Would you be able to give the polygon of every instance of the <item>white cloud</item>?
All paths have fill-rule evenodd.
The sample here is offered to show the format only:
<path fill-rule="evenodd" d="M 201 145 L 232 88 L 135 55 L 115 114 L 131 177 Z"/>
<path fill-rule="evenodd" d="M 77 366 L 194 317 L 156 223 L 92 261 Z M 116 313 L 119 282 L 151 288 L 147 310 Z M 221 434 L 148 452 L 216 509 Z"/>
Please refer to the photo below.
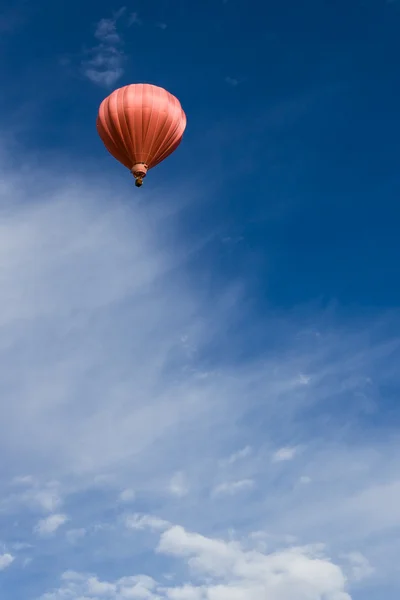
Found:
<path fill-rule="evenodd" d="M 213 495 L 220 495 L 225 494 L 230 495 L 234 495 L 243 491 L 248 490 L 254 487 L 254 481 L 251 479 L 242 479 L 244 480 L 231 481 L 223 482 L 217 485 L 213 490 Z"/>
<path fill-rule="evenodd" d="M 88 51 L 88 57 L 82 63 L 83 72 L 86 77 L 94 83 L 102 86 L 109 87 L 113 86 L 116 82 L 122 76 L 124 71 L 125 55 L 123 49 L 123 41 L 121 36 L 117 30 L 117 20 L 123 13 L 119 13 L 112 18 L 104 18 L 99 21 L 96 26 L 94 36 L 100 42 Z"/>
<path fill-rule="evenodd" d="M 40 520 L 35 527 L 34 530 L 39 536 L 44 536 L 52 534 L 57 531 L 58 528 L 65 524 L 67 520 L 67 516 L 63 514 L 54 514 Z"/>
<path fill-rule="evenodd" d="M 86 582 L 87 594 L 90 596 L 106 596 L 115 595 L 117 589 L 115 584 L 100 581 L 95 577 L 89 577 Z"/>
<path fill-rule="evenodd" d="M 127 503 L 131 502 L 135 500 L 136 495 L 134 490 L 130 488 L 127 488 L 121 492 L 119 496 L 120 501 L 126 503 Z"/>
<path fill-rule="evenodd" d="M 33 501 L 37 503 L 44 511 L 48 512 L 52 512 L 56 510 L 60 505 L 62 501 L 60 496 L 56 489 L 41 489 L 33 491 L 31 495 Z"/>
<path fill-rule="evenodd" d="M 5 569 L 11 565 L 14 561 L 15 557 L 8 553 L 4 553 L 6 554 L 0 554 L 0 571 L 1 571 Z"/>
<path fill-rule="evenodd" d="M 118 43 L 122 40 L 119 35 L 116 31 L 116 25 L 114 19 L 101 19 L 97 24 L 94 36 L 101 42 L 105 43 L 114 44 Z"/>
<path fill-rule="evenodd" d="M 234 349 L 249 342 L 248 330 L 236 335 L 224 323 L 228 311 L 231 325 L 237 313 L 244 314 L 237 289 L 222 290 L 210 304 L 188 285 L 186 258 L 192 248 L 173 226 L 173 211 L 181 210 L 178 200 L 164 192 L 161 200 L 145 190 L 151 202 L 137 203 L 127 181 L 126 190 L 97 172 L 96 177 L 72 175 L 65 162 L 48 165 L 45 172 L 27 165 L 28 173 L 0 170 L 0 330 L 1 387 L 0 454 L 9 458 L 3 464 L 2 498 L 13 497 L 15 517 L 10 519 L 2 503 L 1 522 L 5 544 L 16 539 L 29 541 L 37 511 L 54 512 L 62 503 L 72 522 L 92 533 L 80 539 L 79 550 L 83 571 L 98 571 L 93 545 L 98 542 L 110 570 L 127 558 L 139 566 L 152 535 L 133 534 L 120 526 L 122 508 L 117 495 L 134 484 L 136 495 L 135 510 L 160 514 L 162 519 L 139 513 L 131 522 L 133 529 L 168 530 L 169 523 L 182 522 L 186 528 L 223 538 L 230 527 L 238 538 L 260 528 L 271 533 L 261 554 L 272 556 L 287 532 L 307 544 L 315 537 L 327 542 L 334 557 L 355 548 L 370 559 L 377 577 L 398 581 L 396 558 L 399 550 L 392 533 L 400 521 L 398 473 L 399 445 L 391 436 L 349 435 L 363 423 L 364 405 L 357 393 L 367 394 L 369 407 L 382 405 L 381 389 L 398 387 L 399 341 L 397 316 L 346 328 L 336 322 L 325 329 L 324 318 L 313 312 L 313 329 L 320 331 L 319 339 L 303 330 L 301 318 L 294 314 L 282 325 L 265 314 L 268 328 L 279 328 L 282 350 L 239 363 Z M 68 534 L 45 540 L 35 538 L 35 559 L 44 560 L 53 549 L 61 552 L 64 568 L 77 565 Z M 209 493 L 211 486 L 222 481 L 226 485 L 248 480 L 257 482 L 257 494 L 234 495 L 217 502 Z M 169 475 L 179 470 L 190 475 L 190 493 L 178 502 L 165 493 Z M 302 439 L 302 453 L 283 470 L 271 462 L 272 452 Z M 233 460 L 228 479 L 218 462 L 247 439 L 255 449 L 243 459 Z M 10 487 L 13 476 L 30 473 L 33 478 L 17 487 Z M 210 340 L 219 347 L 211 362 L 203 360 Z M 184 332 L 197 352 L 187 353 L 179 339 Z M 202 594 L 195 580 L 188 578 L 188 594 Z M 312 478 L 313 486 L 297 485 L 302 475 Z M 103 473 L 111 473 L 106 485 L 94 485 Z M 181 595 L 179 575 L 169 595 Z M 308 373 L 309 385 L 299 383 L 299 373 Z M 57 475 L 60 485 L 48 488 L 46 483 Z M 59 576 L 53 564 L 48 577 Z M 107 580 L 103 572 L 98 572 L 98 581 Z M 184 198 L 194 197 L 185 189 Z"/>
<path fill-rule="evenodd" d="M 69 600 L 97 600 L 104 597 L 113 600 L 133 599 L 144 600 L 156 600 L 157 596 L 153 593 L 156 583 L 152 578 L 144 575 L 123 577 L 113 582 L 102 581 L 97 577 L 70 571 L 64 573 L 62 577 L 63 583 L 62 587 L 57 590 L 44 594 L 40 600 L 64 600 L 66 597 Z"/>
<path fill-rule="evenodd" d="M 15 401 L 4 403 L 0 446 L 21 457 L 45 474 L 47 465 L 79 477 L 81 473 L 101 474 L 124 462 L 127 468 L 137 468 L 139 455 L 147 450 L 146 460 L 152 469 L 159 460 L 158 452 L 153 453 L 153 445 L 178 431 L 179 422 L 187 422 L 211 411 L 211 398 L 206 385 L 190 376 L 171 387 L 165 387 L 163 367 L 174 355 L 179 357 L 180 347 L 173 337 L 177 326 L 191 321 L 193 308 L 183 293 L 172 300 L 179 291 L 165 279 L 172 264 L 171 253 L 161 244 L 155 247 L 153 239 L 157 229 L 139 209 L 133 222 L 128 214 L 131 208 L 101 202 L 101 191 L 84 188 L 54 196 L 30 204 L 20 204 L 1 223 L 1 262 L 3 284 L 8 293 L 2 296 L 0 321 L 3 328 L 3 345 L 0 354 L 11 370 L 21 368 L 25 376 L 12 379 L 10 392 Z M 36 490 L 31 492 L 41 504 L 53 509 L 58 503 L 58 490 Z M 125 330 L 118 310 L 118 303 L 123 303 L 125 317 L 136 332 L 134 338 Z M 163 281 L 165 292 L 161 300 L 150 292 Z M 93 311 L 104 314 L 100 325 L 91 326 Z M 84 404 L 79 390 L 88 385 L 91 390 Z M 122 380 L 117 375 L 118 370 L 130 368 L 132 373 Z M 76 348 L 69 342 L 70 330 L 75 332 Z M 88 374 L 93 368 L 100 373 L 98 378 L 90 379 Z M 29 323 L 29 328 L 21 329 L 18 324 L 22 319 Z M 31 256 L 37 261 L 35 275 L 31 268 Z M 154 344 L 153 328 L 158 329 L 159 341 Z M 48 323 L 53 333 L 48 337 L 43 322 Z M 111 366 L 109 351 L 119 358 Z M 161 213 L 152 217 L 154 223 L 163 218 Z M 10 200 L 9 191 L 3 199 L 3 206 Z M 15 362 L 24 347 L 23 361 Z M 37 344 L 44 349 L 40 354 L 33 349 Z M 116 195 L 110 184 L 110 197 Z"/>
<path fill-rule="evenodd" d="M 55 511 L 62 504 L 62 500 L 59 488 L 59 484 L 55 481 L 51 481 L 44 485 L 40 485 L 31 477 L 18 478 L 13 479 L 14 486 L 22 487 L 26 488 L 23 491 L 10 494 L 4 497 L 0 504 L 1 507 L 8 512 L 14 512 L 24 505 L 32 510 L 46 513 Z"/>
<path fill-rule="evenodd" d="M 373 568 L 366 557 L 362 553 L 358 552 L 353 552 L 343 555 L 343 558 L 348 560 L 350 565 L 350 577 L 356 581 L 360 581 L 371 576 L 374 572 Z"/>
<path fill-rule="evenodd" d="M 264 554 L 257 551 L 244 551 L 239 543 L 213 539 L 194 533 L 187 532 L 184 528 L 175 526 L 162 534 L 158 548 L 159 552 L 186 559 L 190 570 L 206 580 L 210 577 L 215 579 L 214 583 L 208 586 L 203 597 L 204 586 L 189 585 L 187 591 L 200 593 L 200 597 L 211 598 L 216 594 L 223 599 L 233 597 L 240 599 L 252 598 L 261 599 L 267 597 L 271 600 L 291 600 L 294 596 L 306 600 L 320 600 L 324 599 L 335 600 L 349 600 L 350 596 L 345 592 L 346 580 L 340 568 L 324 556 L 319 549 L 312 547 L 293 547 L 269 554 Z"/>
<path fill-rule="evenodd" d="M 133 529 L 139 530 L 148 529 L 156 531 L 166 529 L 171 524 L 165 520 L 155 516 L 143 514 L 136 513 L 127 517 L 125 523 L 128 528 Z"/>
<path fill-rule="evenodd" d="M 293 459 L 296 455 L 297 454 L 299 449 L 296 447 L 283 447 L 274 452 L 274 453 L 272 457 L 272 461 L 275 462 L 289 461 Z"/>
<path fill-rule="evenodd" d="M 184 474 L 182 472 L 178 472 L 173 475 L 170 481 L 169 486 L 169 490 L 171 494 L 178 497 L 182 497 L 188 494 L 189 490 Z"/>
<path fill-rule="evenodd" d="M 73 573 L 64 573 L 62 586 L 57 590 L 44 595 L 41 600 L 53 600 L 86 598 L 92 600 L 101 595 L 105 595 L 111 599 L 132 598 L 182 600 L 228 600 L 232 598 L 239 600 L 247 600 L 251 598 L 255 600 L 293 600 L 294 597 L 303 600 L 352 600 L 346 589 L 346 579 L 342 569 L 323 554 L 323 549 L 318 546 L 292 547 L 268 554 L 255 550 L 245 550 L 240 543 L 206 537 L 197 533 L 192 533 L 179 526 L 175 526 L 162 533 L 157 549 L 158 553 L 164 554 L 181 560 L 195 581 L 169 587 L 161 584 L 151 577 L 144 575 L 124 577 L 111 582 L 101 581 L 92 575 Z"/>

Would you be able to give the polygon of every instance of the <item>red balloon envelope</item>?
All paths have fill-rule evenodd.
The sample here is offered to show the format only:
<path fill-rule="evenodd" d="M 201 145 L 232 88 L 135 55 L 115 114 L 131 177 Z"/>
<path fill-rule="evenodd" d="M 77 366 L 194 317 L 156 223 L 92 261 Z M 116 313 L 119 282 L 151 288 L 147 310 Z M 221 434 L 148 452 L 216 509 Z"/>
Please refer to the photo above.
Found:
<path fill-rule="evenodd" d="M 136 186 L 140 187 L 148 170 L 158 164 L 170 155 L 178 146 L 181 142 L 186 125 L 186 116 L 178 99 L 163 88 L 149 84 L 131 84 L 118 89 L 113 92 L 101 103 L 97 119 L 97 130 L 107 150 L 120 162 L 132 172 L 135 178 Z"/>

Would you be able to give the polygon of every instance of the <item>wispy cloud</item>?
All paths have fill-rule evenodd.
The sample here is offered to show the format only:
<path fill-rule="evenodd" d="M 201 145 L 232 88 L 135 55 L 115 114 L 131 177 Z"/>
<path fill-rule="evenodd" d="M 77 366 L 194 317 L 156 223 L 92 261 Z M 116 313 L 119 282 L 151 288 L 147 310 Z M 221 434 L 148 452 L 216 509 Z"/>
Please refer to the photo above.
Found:
<path fill-rule="evenodd" d="M 350 569 L 350 578 L 356 581 L 361 581 L 369 577 L 374 573 L 374 569 L 371 565 L 367 558 L 360 552 L 351 552 L 341 556 L 348 561 Z"/>
<path fill-rule="evenodd" d="M 304 374 L 300 374 L 298 379 L 301 384 L 308 385 L 310 382 L 310 377 Z"/>
<path fill-rule="evenodd" d="M 233 77 L 228 76 L 226 77 L 225 78 L 225 82 L 229 85 L 233 87 L 235 87 L 239 85 L 239 81 L 238 79 Z"/>
<path fill-rule="evenodd" d="M 251 489 L 254 485 L 255 482 L 251 479 L 242 479 L 244 480 L 222 482 L 213 489 L 213 495 L 221 495 L 225 494 L 230 495 L 234 495 L 243 491 Z"/>
<path fill-rule="evenodd" d="M 34 531 L 40 536 L 44 536 L 52 534 L 58 530 L 61 526 L 65 524 L 67 520 L 67 516 L 63 514 L 54 514 L 40 520 L 35 527 Z"/>
<path fill-rule="evenodd" d="M 296 447 L 282 447 L 273 453 L 272 457 L 272 461 L 275 462 L 291 461 L 298 453 L 300 448 Z"/>
<path fill-rule="evenodd" d="M 99 562 L 111 567 L 135 563 L 134 576 L 152 575 L 159 596 L 202 595 L 192 568 L 210 561 L 223 569 L 223 579 L 202 570 L 204 590 L 233 585 L 235 593 L 257 598 L 262 585 L 272 596 L 276 572 L 285 572 L 287 591 L 293 596 L 293 572 L 300 566 L 303 598 L 348 600 L 350 592 L 340 577 L 347 574 L 349 585 L 369 569 L 354 553 L 360 553 L 374 571 L 369 577 L 397 581 L 399 543 L 392 534 L 400 523 L 399 445 L 395 435 L 371 426 L 371 409 L 377 414 L 387 399 L 384 391 L 399 388 L 400 326 L 396 313 L 346 326 L 340 319 L 313 309 L 305 320 L 296 310 L 282 318 L 266 313 L 261 324 L 252 313 L 243 324 L 243 294 L 236 286 L 224 287 L 209 302 L 188 279 L 187 259 L 192 247 L 169 217 L 180 209 L 180 197 L 150 195 L 152 202 L 130 202 L 130 191 L 99 175 L 81 177 L 68 173 L 62 182 L 50 176 L 60 168 L 35 169 L 35 187 L 17 170 L 5 169 L 2 162 L 0 194 L 0 330 L 1 389 L 0 454 L 9 458 L 2 465 L 0 521 L 4 543 L 16 557 L 15 568 L 28 555 L 34 557 L 23 575 L 54 551 L 59 558 L 48 569 L 50 583 L 88 598 L 87 578 L 122 588 L 126 583 L 99 570 Z M 166 551 L 178 563 L 172 588 L 160 581 L 159 562 Z M 239 361 L 236 348 L 248 348 L 256 329 L 267 341 L 256 356 Z M 190 492 L 177 498 L 169 490 L 172 474 L 183 473 Z M 60 520 L 48 520 L 66 512 L 72 524 L 51 537 L 33 531 L 40 518 L 42 532 L 61 529 Z M 159 556 L 148 553 L 155 537 L 171 529 L 171 522 L 183 525 L 163 540 Z M 135 490 L 134 513 L 129 516 L 119 494 Z M 310 570 L 317 578 L 319 566 L 326 570 L 316 591 L 304 573 Z M 331 559 L 318 557 L 314 542 L 327 542 Z M 82 569 L 83 575 L 70 576 L 57 585 L 61 570 Z M 219 548 L 229 567 L 214 561 L 214 547 Z M 266 533 L 254 546 L 248 536 L 253 530 Z M 13 541 L 34 545 L 32 549 L 14 551 Z M 274 332 L 279 334 L 279 350 L 269 345 Z M 212 546 L 207 559 L 198 548 Z M 216 345 L 211 359 L 208 352 L 210 339 Z M 38 582 L 34 598 L 45 593 Z M 267 578 L 260 583 L 258 563 Z M 309 485 L 299 485 L 302 477 L 310 478 Z M 189 185 L 182 196 L 192 198 Z M 244 571 L 240 578 L 232 561 Z M 220 484 L 219 498 L 211 493 Z M 299 540 L 285 544 L 288 535 Z M 256 570 L 255 580 L 245 575 Z"/>
<path fill-rule="evenodd" d="M 140 530 L 144 529 L 159 530 L 163 530 L 169 527 L 169 522 L 156 516 L 143 514 L 135 514 L 127 516 L 125 523 L 128 528 L 133 529 Z"/>
<path fill-rule="evenodd" d="M 220 465 L 223 466 L 232 465 L 241 460 L 247 457 L 251 454 L 252 450 L 251 446 L 245 446 L 245 447 L 231 454 L 228 458 L 220 460 Z"/>
<path fill-rule="evenodd" d="M 189 493 L 189 489 L 188 484 L 186 480 L 185 476 L 182 472 L 178 472 L 173 475 L 170 481 L 169 486 L 169 491 L 174 495 L 178 497 L 182 497 Z"/>
<path fill-rule="evenodd" d="M 36 509 L 46 513 L 53 512 L 62 504 L 62 500 L 59 483 L 56 481 L 50 481 L 42 485 L 31 476 L 14 477 L 12 483 L 13 487 L 22 488 L 22 490 L 14 491 L 7 495 L 5 495 L 0 503 L 0 507 L 4 510 L 13 512 L 23 505 L 34 510 Z"/>
<path fill-rule="evenodd" d="M 31 485 L 34 483 L 34 479 L 31 475 L 27 475 L 25 476 L 17 476 L 12 479 L 12 485 L 22 486 Z"/>
<path fill-rule="evenodd" d="M 142 21 L 137 12 L 131 12 L 128 18 L 128 26 L 137 25 L 139 26 L 143 24 Z"/>
<path fill-rule="evenodd" d="M 120 501 L 126 503 L 127 503 L 131 502 L 135 500 L 136 494 L 134 490 L 130 488 L 127 488 L 121 492 L 119 496 Z"/>
<path fill-rule="evenodd" d="M 310 477 L 306 476 L 302 476 L 299 478 L 299 482 L 302 484 L 308 484 L 312 481 Z"/>
<path fill-rule="evenodd" d="M 123 12 L 119 11 L 114 17 L 101 19 L 97 24 L 95 29 L 94 36 L 98 43 L 87 51 L 88 56 L 82 63 L 82 67 L 84 75 L 95 84 L 107 87 L 114 85 L 118 79 L 122 76 L 124 71 L 125 55 L 123 49 L 123 41 L 121 36 L 117 30 L 117 20 L 122 16 Z"/>

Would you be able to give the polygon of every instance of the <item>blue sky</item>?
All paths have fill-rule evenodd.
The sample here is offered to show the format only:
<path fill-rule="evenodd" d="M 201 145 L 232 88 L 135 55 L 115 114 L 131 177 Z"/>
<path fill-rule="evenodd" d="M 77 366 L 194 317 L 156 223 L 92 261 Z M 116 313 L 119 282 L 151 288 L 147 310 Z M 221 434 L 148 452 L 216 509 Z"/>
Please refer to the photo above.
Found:
<path fill-rule="evenodd" d="M 0 595 L 8 600 L 377 600 L 399 599 L 400 507 L 399 371 L 400 347 L 399 221 L 400 77 L 398 72 L 400 3 L 381 0 L 248 2 L 158 0 L 152 3 L 71 2 L 2 2 L 0 13 L 1 76 L 0 159 Z M 173 156 L 148 174 L 144 187 L 137 191 L 128 172 L 107 154 L 95 131 L 98 104 L 112 89 L 136 81 L 164 86 L 180 99 L 189 120 L 183 143 Z"/>

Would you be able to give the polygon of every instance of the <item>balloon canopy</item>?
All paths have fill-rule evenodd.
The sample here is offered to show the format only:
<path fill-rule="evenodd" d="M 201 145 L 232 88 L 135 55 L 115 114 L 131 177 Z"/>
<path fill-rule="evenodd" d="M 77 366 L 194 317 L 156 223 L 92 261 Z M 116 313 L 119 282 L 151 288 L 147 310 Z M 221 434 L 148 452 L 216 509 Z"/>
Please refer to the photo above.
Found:
<path fill-rule="evenodd" d="M 97 119 L 97 131 L 109 153 L 133 173 L 137 187 L 141 186 L 148 170 L 154 167 L 170 155 L 178 146 L 181 142 L 186 125 L 186 116 L 178 99 L 163 88 L 149 84 L 132 84 L 120 88 L 114 91 L 101 103 Z"/>

